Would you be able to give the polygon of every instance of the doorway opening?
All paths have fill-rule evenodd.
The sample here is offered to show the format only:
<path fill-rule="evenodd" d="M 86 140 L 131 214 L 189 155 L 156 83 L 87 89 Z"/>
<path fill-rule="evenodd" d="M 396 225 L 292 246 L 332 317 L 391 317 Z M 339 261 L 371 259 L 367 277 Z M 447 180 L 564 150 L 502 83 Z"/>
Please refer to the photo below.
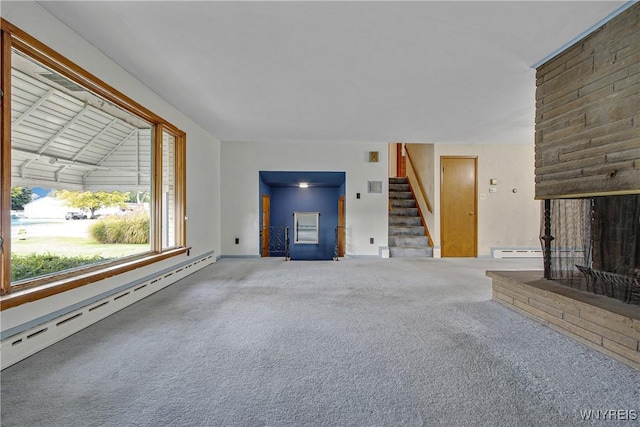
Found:
<path fill-rule="evenodd" d="M 262 257 L 279 257 L 284 256 L 292 260 L 331 260 L 344 255 L 346 212 L 344 199 L 346 186 L 346 172 L 302 171 L 261 171 L 259 175 L 260 225 L 260 252 Z M 296 214 L 314 213 L 314 240 L 296 240 L 301 222 L 296 220 Z M 308 219 L 307 215 L 299 218 Z M 303 229 L 303 236 L 308 231 Z M 308 227 L 305 221 L 303 226 Z"/>

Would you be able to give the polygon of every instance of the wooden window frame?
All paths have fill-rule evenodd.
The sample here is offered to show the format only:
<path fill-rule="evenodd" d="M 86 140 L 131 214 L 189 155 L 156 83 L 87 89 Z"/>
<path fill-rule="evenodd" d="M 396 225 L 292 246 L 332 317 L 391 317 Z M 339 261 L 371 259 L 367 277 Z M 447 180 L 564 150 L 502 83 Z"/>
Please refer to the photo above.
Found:
<path fill-rule="evenodd" d="M 2 119 L 0 153 L 1 177 L 0 218 L 0 234 L 3 240 L 0 263 L 0 311 L 53 295 L 186 253 L 189 249 L 186 244 L 186 133 L 117 90 L 4 19 L 0 18 L 1 69 L 0 86 L 2 93 L 0 112 Z M 151 243 L 149 252 L 131 257 L 126 257 L 103 264 L 93 265 L 27 281 L 11 286 L 10 268 L 11 254 L 10 230 L 11 226 L 11 85 L 12 49 L 16 49 L 90 91 L 154 125 L 154 134 L 152 152 L 152 184 Z M 161 238 L 162 228 L 162 132 L 170 133 L 175 139 L 175 231 L 176 243 L 174 247 L 163 250 Z"/>

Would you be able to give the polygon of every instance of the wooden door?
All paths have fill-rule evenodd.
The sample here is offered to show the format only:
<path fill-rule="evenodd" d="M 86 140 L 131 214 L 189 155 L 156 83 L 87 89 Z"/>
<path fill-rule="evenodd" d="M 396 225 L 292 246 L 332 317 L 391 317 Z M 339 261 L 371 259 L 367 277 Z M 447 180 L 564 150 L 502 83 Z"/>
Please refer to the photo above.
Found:
<path fill-rule="evenodd" d="M 441 161 L 441 257 L 477 257 L 477 157 L 448 157 L 442 156 Z"/>
<path fill-rule="evenodd" d="M 343 194 L 338 200 L 338 257 L 344 257 L 345 249 L 345 216 L 346 212 L 345 207 L 345 197 Z"/>
<path fill-rule="evenodd" d="M 262 195 L 262 222 L 261 237 L 262 235 L 261 244 L 261 257 L 270 257 L 270 250 L 269 246 L 270 238 L 270 196 L 266 195 Z"/>
<path fill-rule="evenodd" d="M 406 177 L 406 155 L 404 151 L 404 143 L 396 143 L 397 157 L 397 162 L 396 177 Z"/>

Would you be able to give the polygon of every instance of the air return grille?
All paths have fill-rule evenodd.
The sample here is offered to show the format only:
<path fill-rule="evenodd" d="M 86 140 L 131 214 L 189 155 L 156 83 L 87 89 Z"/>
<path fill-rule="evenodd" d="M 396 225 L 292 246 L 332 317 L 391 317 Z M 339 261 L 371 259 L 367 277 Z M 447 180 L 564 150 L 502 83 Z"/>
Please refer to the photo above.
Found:
<path fill-rule="evenodd" d="M 382 193 L 382 181 L 368 181 L 368 193 Z"/>

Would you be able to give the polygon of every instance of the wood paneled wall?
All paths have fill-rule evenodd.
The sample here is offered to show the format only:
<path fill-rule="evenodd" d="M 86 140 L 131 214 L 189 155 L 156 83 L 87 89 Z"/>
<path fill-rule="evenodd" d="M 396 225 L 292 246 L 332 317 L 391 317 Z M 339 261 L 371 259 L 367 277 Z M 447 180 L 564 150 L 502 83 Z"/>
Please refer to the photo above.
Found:
<path fill-rule="evenodd" d="M 536 175 L 536 199 L 595 195 L 640 193 L 640 3 L 636 3 L 593 33 L 537 68 L 535 169 Z"/>

